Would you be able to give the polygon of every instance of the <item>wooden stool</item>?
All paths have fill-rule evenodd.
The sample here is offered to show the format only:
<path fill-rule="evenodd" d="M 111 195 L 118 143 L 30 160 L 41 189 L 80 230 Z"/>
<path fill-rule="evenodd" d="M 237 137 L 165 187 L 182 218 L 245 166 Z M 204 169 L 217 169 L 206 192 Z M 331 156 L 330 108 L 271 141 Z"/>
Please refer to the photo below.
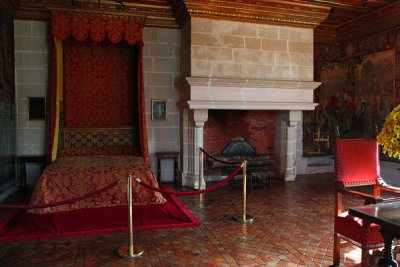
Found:
<path fill-rule="evenodd" d="M 253 188 L 253 183 L 254 185 L 255 186 L 263 186 L 265 185 L 265 181 L 268 180 L 268 186 L 271 187 L 271 181 L 273 174 L 274 173 L 266 169 L 261 168 L 253 172 L 251 172 L 250 177 L 250 183 L 251 191 Z M 255 185 L 254 183 L 255 181 Z"/>
<path fill-rule="evenodd" d="M 167 159 L 171 159 L 174 160 L 174 181 L 175 185 L 181 187 L 182 185 L 180 180 L 178 177 L 179 170 L 178 167 L 179 152 L 156 152 L 157 158 L 157 163 L 158 173 L 157 180 L 160 185 L 161 183 L 161 160 Z"/>

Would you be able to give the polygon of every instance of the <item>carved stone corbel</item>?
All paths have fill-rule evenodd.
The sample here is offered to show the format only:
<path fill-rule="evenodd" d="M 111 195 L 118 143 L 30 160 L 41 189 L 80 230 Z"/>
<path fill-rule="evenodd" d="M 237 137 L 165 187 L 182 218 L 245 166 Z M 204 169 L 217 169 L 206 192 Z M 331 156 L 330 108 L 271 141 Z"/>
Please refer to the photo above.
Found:
<path fill-rule="evenodd" d="M 200 128 L 204 127 L 204 123 L 207 121 L 208 117 L 208 110 L 204 109 L 196 109 L 193 111 L 193 115 L 195 126 L 196 128 Z"/>

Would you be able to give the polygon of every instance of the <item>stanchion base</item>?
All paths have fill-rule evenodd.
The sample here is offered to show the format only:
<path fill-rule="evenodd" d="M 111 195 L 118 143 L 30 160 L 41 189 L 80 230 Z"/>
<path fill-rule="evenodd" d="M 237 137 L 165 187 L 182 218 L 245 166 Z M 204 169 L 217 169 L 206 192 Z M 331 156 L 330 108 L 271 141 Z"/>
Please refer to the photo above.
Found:
<path fill-rule="evenodd" d="M 237 221 L 243 223 L 252 223 L 254 219 L 254 217 L 250 215 L 246 214 L 244 217 L 243 214 L 239 214 L 241 215 L 234 215 L 233 219 L 234 218 Z"/>
<path fill-rule="evenodd" d="M 118 250 L 117 252 L 120 257 L 125 258 L 136 258 L 142 256 L 142 255 L 144 252 L 144 250 L 142 246 L 140 245 L 133 245 L 133 254 L 130 254 L 129 251 L 129 245 L 122 245 Z"/>

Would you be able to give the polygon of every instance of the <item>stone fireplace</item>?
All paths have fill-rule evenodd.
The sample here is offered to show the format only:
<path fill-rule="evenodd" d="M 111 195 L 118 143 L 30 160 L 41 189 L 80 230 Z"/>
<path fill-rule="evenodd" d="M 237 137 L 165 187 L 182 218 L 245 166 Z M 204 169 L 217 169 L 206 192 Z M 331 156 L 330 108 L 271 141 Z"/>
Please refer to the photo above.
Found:
<path fill-rule="evenodd" d="M 275 152 L 278 163 L 279 173 L 285 181 L 295 180 L 296 170 L 296 157 L 298 134 L 297 126 L 301 126 L 302 110 L 313 110 L 316 105 L 313 101 L 313 90 L 320 84 L 316 82 L 292 81 L 248 80 L 194 77 L 188 77 L 178 86 L 182 90 L 190 92 L 190 100 L 181 105 L 182 123 L 182 136 L 183 160 L 182 164 L 183 184 L 196 186 L 198 178 L 199 165 L 198 167 L 199 147 L 203 148 L 204 131 L 203 127 L 208 118 L 208 111 L 213 109 L 234 110 L 272 110 L 276 112 L 275 141 Z"/>
<path fill-rule="evenodd" d="M 199 167 L 199 148 L 204 148 L 204 125 L 208 118 L 209 110 L 240 111 L 271 111 L 275 113 L 274 153 L 277 161 L 279 176 L 287 182 L 295 179 L 298 156 L 301 151 L 301 135 L 302 112 L 306 110 L 313 110 L 316 105 L 313 101 L 314 95 L 314 89 L 320 84 L 313 81 L 313 30 L 287 27 L 212 20 L 208 19 L 191 18 L 184 26 L 182 30 L 181 55 L 181 72 L 184 78 L 175 84 L 181 96 L 181 101 L 179 105 L 181 116 L 181 165 L 183 185 L 198 187 Z"/>

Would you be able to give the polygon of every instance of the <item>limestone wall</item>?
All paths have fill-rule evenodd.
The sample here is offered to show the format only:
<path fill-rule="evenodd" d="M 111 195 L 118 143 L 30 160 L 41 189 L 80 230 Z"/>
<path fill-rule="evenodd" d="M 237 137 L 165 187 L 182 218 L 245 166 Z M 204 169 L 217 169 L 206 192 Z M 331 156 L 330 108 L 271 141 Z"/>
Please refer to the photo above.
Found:
<path fill-rule="evenodd" d="M 313 81 L 313 29 L 308 29 L 276 26 L 214 20 L 192 18 L 191 23 L 191 76 L 236 78 L 282 80 L 290 80 Z"/>

